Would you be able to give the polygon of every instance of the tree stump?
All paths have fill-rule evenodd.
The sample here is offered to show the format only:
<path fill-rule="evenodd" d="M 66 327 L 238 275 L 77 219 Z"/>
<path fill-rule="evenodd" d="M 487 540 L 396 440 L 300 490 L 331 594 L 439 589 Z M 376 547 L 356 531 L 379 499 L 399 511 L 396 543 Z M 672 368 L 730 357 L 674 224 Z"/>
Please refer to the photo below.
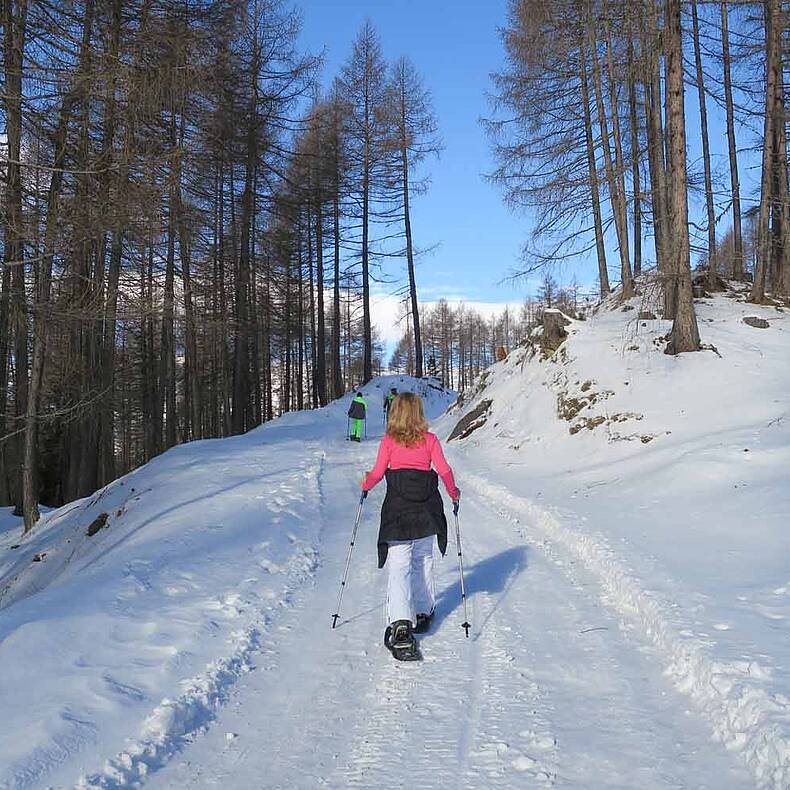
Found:
<path fill-rule="evenodd" d="M 768 321 L 762 318 L 755 316 L 747 316 L 742 319 L 743 323 L 753 327 L 758 328 L 764 329 L 769 328 L 770 325 Z"/>

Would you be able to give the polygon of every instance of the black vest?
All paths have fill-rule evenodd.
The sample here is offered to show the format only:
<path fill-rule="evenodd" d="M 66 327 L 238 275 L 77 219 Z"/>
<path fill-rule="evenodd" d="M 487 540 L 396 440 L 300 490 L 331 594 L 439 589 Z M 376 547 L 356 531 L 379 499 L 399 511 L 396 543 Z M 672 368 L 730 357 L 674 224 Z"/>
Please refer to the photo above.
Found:
<path fill-rule="evenodd" d="M 366 411 L 365 404 L 357 400 L 353 400 L 348 411 L 348 416 L 352 419 L 366 419 Z"/>
<path fill-rule="evenodd" d="M 379 569 L 385 565 L 389 541 L 411 540 L 436 535 L 440 552 L 444 556 L 447 545 L 447 523 L 444 511 L 442 498 L 438 487 L 438 474 L 433 470 L 427 471 L 411 469 L 390 470 L 386 472 L 387 489 L 381 512 L 381 524 L 378 539 L 378 551 Z"/>

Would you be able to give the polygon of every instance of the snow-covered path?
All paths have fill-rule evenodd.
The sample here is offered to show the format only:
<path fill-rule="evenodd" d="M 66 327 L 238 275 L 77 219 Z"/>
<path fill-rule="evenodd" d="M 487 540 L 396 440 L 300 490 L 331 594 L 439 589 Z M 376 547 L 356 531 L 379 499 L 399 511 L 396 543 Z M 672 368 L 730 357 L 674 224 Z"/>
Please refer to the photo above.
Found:
<path fill-rule="evenodd" d="M 662 676 L 662 666 L 649 649 L 601 603 L 597 584 L 587 574 L 524 526 L 500 515 L 497 503 L 459 475 L 464 495 L 461 513 L 472 629 L 470 640 L 463 637 L 457 567 L 453 550 L 437 565 L 438 609 L 433 631 L 422 638 L 423 663 L 397 665 L 382 646 L 384 573 L 375 568 L 375 541 L 382 486 L 366 502 L 340 623 L 334 632 L 329 627 L 348 545 L 360 474 L 373 463 L 376 441 L 358 447 L 331 440 L 323 446 L 323 460 L 316 483 L 320 504 L 318 570 L 272 618 L 251 672 L 234 684 L 216 718 L 144 784 L 150 788 L 203 787 L 245 788 L 382 787 L 406 781 L 411 787 L 744 788 L 755 785 L 736 757 L 711 740 L 709 728 Z"/>

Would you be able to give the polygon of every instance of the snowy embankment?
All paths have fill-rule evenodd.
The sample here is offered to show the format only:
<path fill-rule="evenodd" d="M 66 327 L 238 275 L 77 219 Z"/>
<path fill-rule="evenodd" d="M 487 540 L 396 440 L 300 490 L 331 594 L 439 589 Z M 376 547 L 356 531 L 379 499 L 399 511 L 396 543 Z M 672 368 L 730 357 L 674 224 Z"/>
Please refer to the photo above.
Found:
<path fill-rule="evenodd" d="M 288 415 L 241 437 L 190 443 L 173 449 L 88 498 L 47 513 L 31 535 L 21 540 L 19 522 L 3 510 L 0 528 L 0 697 L 3 701 L 3 736 L 0 740 L 0 788 L 72 787 L 79 780 L 83 787 L 127 786 L 141 780 L 209 722 L 235 680 L 247 671 L 271 624 L 303 582 L 312 577 L 319 562 L 324 492 L 322 486 L 327 444 L 342 442 L 348 396 L 321 410 Z M 366 386 L 373 421 L 380 419 L 383 392 L 391 386 L 421 390 L 433 416 L 441 413 L 455 396 L 401 377 L 383 377 Z"/>
<path fill-rule="evenodd" d="M 520 348 L 488 372 L 477 391 L 440 421 L 436 430 L 444 439 L 467 414 L 467 436 L 450 443 L 452 461 L 463 470 L 460 483 L 491 499 L 517 529 L 568 557 L 574 568 L 588 574 L 600 599 L 622 619 L 622 626 L 655 650 L 669 679 L 696 704 L 718 740 L 740 755 L 760 787 L 790 787 L 790 647 L 786 639 L 790 612 L 790 483 L 790 415 L 787 394 L 790 389 L 790 312 L 745 304 L 734 292 L 697 303 L 703 341 L 714 348 L 697 354 L 669 357 L 662 353 L 667 322 L 637 315 L 648 306 L 637 298 L 623 308 L 612 302 L 588 320 L 568 324 L 568 339 L 550 356 Z M 768 328 L 754 327 L 742 321 L 750 315 L 767 320 Z"/>

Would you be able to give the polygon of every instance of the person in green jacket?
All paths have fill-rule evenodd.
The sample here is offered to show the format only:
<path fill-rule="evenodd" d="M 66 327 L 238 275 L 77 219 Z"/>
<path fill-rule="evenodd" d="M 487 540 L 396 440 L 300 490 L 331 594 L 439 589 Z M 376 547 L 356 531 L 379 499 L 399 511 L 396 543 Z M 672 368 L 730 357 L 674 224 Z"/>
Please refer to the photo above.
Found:
<path fill-rule="evenodd" d="M 360 390 L 352 401 L 348 411 L 348 415 L 351 420 L 351 435 L 350 437 L 352 441 L 361 442 L 362 433 L 368 405 L 361 391 Z"/>

